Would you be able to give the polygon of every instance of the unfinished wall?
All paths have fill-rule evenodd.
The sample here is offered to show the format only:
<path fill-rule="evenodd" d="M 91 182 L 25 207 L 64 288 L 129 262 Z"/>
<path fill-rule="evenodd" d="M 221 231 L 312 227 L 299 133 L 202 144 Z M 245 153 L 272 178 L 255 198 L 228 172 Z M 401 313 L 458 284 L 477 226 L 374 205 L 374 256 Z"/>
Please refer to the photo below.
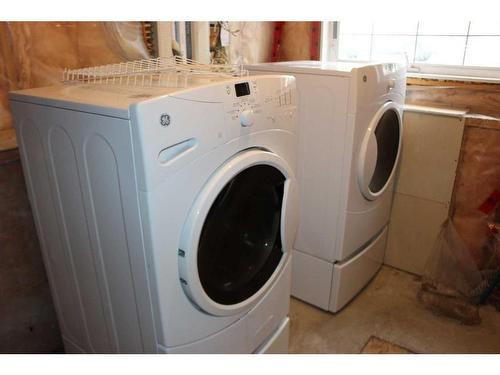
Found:
<path fill-rule="evenodd" d="M 283 29 L 280 48 L 279 61 L 286 61 L 307 60 L 311 60 L 311 32 L 312 34 L 311 22 L 285 22 Z"/>
<path fill-rule="evenodd" d="M 60 82 L 63 68 L 75 68 L 123 61 L 129 59 L 135 59 L 146 57 L 147 53 L 142 40 L 142 30 L 139 22 L 104 23 L 100 22 L 0 22 L 0 150 L 15 148 L 16 144 L 8 102 L 7 92 L 11 90 L 45 86 Z"/>
<path fill-rule="evenodd" d="M 444 81 L 421 79 L 409 78 L 407 81 L 406 102 L 408 104 L 448 108 L 466 109 L 472 114 L 478 114 L 500 118 L 500 84 L 481 83 L 471 82 Z"/>
<path fill-rule="evenodd" d="M 487 238 L 486 217 L 478 208 L 488 197 L 494 189 L 500 190 L 500 120 L 470 117 L 466 119 L 466 124 L 454 194 L 454 202 L 452 212 L 452 216 L 457 229 L 480 269 L 484 268 L 492 254 L 484 248 Z"/>
<path fill-rule="evenodd" d="M 242 64 L 250 64 L 271 61 L 271 54 L 273 45 L 274 29 L 274 22 L 229 22 L 229 28 L 232 32 L 230 38 L 229 55 L 231 63 Z M 312 31 L 311 22 L 285 22 L 283 26 L 279 51 L 279 61 L 309 60 L 311 56 L 311 37 Z"/>
<path fill-rule="evenodd" d="M 270 61 L 272 37 L 273 33 L 273 22 L 229 22 L 229 27 L 232 32 L 230 36 L 229 55 L 231 63 L 236 64 L 250 64 Z"/>
<path fill-rule="evenodd" d="M 473 83 L 416 79 L 409 78 L 408 81 L 406 103 L 410 104 L 443 108 L 452 108 L 466 110 L 464 130 L 450 210 L 450 214 L 459 233 L 480 268 L 485 264 L 491 254 L 485 252 L 484 245 L 487 239 L 485 216 L 477 209 L 494 189 L 500 189 L 500 85 L 483 83 Z M 399 261 L 395 266 L 419 274 L 422 268 L 422 263 L 409 265 Z M 388 263 L 394 263 L 395 253 L 398 249 L 394 248 L 397 244 L 391 243 L 388 253 Z"/>

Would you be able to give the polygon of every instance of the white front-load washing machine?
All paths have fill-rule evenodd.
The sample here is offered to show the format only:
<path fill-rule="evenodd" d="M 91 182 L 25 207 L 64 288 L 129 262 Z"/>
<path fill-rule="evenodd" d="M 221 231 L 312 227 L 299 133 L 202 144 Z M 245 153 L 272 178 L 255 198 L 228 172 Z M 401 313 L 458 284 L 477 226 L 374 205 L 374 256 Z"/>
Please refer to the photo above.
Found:
<path fill-rule="evenodd" d="M 290 254 L 297 227 L 298 196 L 295 177 L 296 151 L 296 130 L 295 79 L 290 76 L 191 79 L 189 85 L 179 89 L 118 85 L 108 85 L 104 82 L 70 84 L 11 92 L 10 97 L 28 190 L 48 276 L 66 351 L 84 353 L 227 353 L 286 352 L 288 345 L 288 320 L 291 268 Z"/>
<path fill-rule="evenodd" d="M 383 262 L 395 172 L 400 153 L 402 129 L 402 116 L 405 94 L 405 67 L 391 63 L 323 63 L 316 61 L 295 61 L 291 62 L 258 64 L 246 67 L 254 74 L 292 74 L 296 77 L 299 100 L 299 128 L 298 178 L 300 195 L 300 214 L 299 227 L 294 247 L 292 283 L 292 295 L 326 310 L 336 312 L 348 303 L 373 277 Z"/>

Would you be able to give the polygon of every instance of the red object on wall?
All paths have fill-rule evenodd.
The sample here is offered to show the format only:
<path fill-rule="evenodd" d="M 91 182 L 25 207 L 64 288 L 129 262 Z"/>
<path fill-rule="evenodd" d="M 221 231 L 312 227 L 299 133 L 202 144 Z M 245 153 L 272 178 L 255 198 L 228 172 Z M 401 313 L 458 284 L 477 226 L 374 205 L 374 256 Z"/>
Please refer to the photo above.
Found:
<path fill-rule="evenodd" d="M 490 195 L 481 205 L 478 209 L 487 215 L 488 215 L 495 209 L 497 205 L 500 201 L 500 192 L 496 190 L 490 194 Z"/>
<path fill-rule="evenodd" d="M 320 49 L 321 27 L 321 22 L 311 22 L 311 35 L 310 56 L 311 60 L 319 60 L 320 58 Z"/>
<path fill-rule="evenodd" d="M 272 62 L 276 62 L 279 61 L 280 53 L 281 39 L 284 22 L 274 22 L 273 43 L 272 47 L 271 60 Z"/>

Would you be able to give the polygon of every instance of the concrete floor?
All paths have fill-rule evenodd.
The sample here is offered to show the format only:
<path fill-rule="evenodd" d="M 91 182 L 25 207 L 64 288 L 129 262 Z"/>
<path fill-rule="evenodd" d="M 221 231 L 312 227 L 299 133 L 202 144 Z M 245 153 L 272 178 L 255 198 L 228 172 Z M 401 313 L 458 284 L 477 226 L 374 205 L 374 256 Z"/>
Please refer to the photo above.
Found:
<path fill-rule="evenodd" d="M 27 195 L 23 174 L 17 150 L 0 152 L 0 298 L 0 353 L 50 353 L 62 351 L 62 341 L 45 271 L 33 220 L 30 204 Z"/>
<path fill-rule="evenodd" d="M 406 348 L 415 353 L 500 353 L 500 313 L 491 306 L 484 306 L 480 308 L 481 324 L 474 326 L 464 326 L 451 319 L 434 315 L 423 307 L 417 300 L 416 296 L 421 284 L 416 276 L 388 267 L 384 266 L 369 285 L 353 301 L 337 314 L 328 313 L 292 298 L 290 311 L 291 327 L 289 353 L 359 353 L 372 335 Z"/>

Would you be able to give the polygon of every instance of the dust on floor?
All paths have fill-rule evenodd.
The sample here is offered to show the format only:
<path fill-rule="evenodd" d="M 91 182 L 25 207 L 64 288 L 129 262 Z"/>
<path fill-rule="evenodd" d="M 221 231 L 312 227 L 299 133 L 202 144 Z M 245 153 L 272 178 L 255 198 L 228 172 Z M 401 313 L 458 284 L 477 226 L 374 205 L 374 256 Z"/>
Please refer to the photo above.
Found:
<path fill-rule="evenodd" d="M 484 306 L 480 308 L 481 324 L 474 326 L 461 325 L 454 320 L 433 314 L 417 301 L 417 293 L 420 289 L 420 280 L 413 275 L 388 267 L 384 266 L 369 285 L 353 301 L 337 314 L 331 314 L 292 298 L 290 311 L 291 325 L 289 353 L 360 353 L 372 335 L 416 353 L 500 353 L 500 313 L 491 306 Z"/>

